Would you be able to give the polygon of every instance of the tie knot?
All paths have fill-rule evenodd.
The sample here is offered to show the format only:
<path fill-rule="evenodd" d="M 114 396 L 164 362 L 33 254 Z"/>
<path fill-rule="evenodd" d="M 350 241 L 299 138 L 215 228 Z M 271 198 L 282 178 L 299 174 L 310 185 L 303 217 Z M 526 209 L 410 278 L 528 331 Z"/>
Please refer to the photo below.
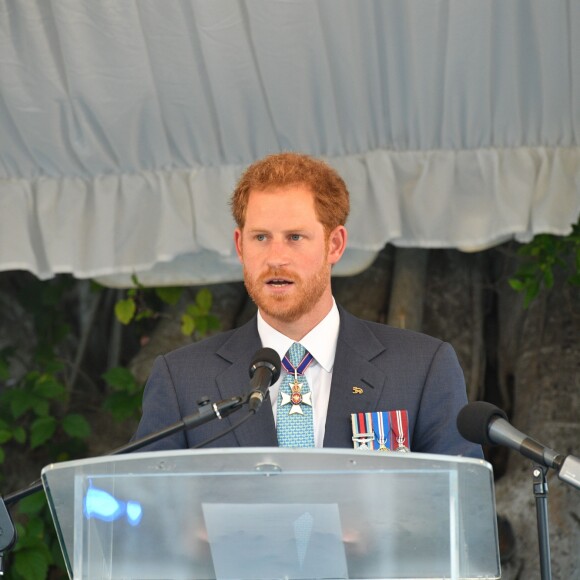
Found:
<path fill-rule="evenodd" d="M 288 351 L 286 356 L 294 367 L 298 367 L 303 360 L 307 352 L 305 348 L 299 343 L 295 342 L 291 346 Z"/>

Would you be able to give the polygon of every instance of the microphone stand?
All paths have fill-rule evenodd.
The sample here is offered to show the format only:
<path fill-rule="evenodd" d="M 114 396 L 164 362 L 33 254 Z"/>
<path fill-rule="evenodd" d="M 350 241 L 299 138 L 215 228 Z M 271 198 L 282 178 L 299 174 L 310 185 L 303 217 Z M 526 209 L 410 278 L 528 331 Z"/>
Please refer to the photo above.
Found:
<path fill-rule="evenodd" d="M 551 580 L 552 578 L 549 535 L 548 510 L 548 505 L 547 501 L 548 497 L 548 485 L 546 475 L 549 468 L 535 463 L 532 470 L 533 480 L 533 488 L 536 504 L 537 524 L 539 551 L 541 580 Z"/>
<path fill-rule="evenodd" d="M 216 418 L 220 420 L 241 408 L 243 404 L 247 402 L 247 397 L 234 397 L 211 404 L 209 397 L 204 397 L 198 401 L 198 408 L 196 412 L 165 428 L 140 439 L 131 442 L 112 451 L 107 455 L 115 455 L 133 452 L 179 431 L 192 429 L 208 422 Z M 43 489 L 42 480 L 38 480 L 27 487 L 12 493 L 4 497 L 0 496 L 0 577 L 4 574 L 3 560 L 5 552 L 10 550 L 16 542 L 16 531 L 7 506 L 16 503 L 25 497 Z"/>
<path fill-rule="evenodd" d="M 504 445 L 517 451 L 524 456 L 533 461 L 533 489 L 536 500 L 537 523 L 541 574 L 541 580 L 551 580 L 552 576 L 551 569 L 547 502 L 548 488 L 546 474 L 549 468 L 555 469 L 559 479 L 580 490 L 580 458 L 571 455 L 563 456 L 516 429 L 508 421 L 505 412 L 491 404 L 483 401 L 478 401 L 469 404 L 462 408 L 457 419 L 458 430 L 465 439 L 474 443 Z"/>

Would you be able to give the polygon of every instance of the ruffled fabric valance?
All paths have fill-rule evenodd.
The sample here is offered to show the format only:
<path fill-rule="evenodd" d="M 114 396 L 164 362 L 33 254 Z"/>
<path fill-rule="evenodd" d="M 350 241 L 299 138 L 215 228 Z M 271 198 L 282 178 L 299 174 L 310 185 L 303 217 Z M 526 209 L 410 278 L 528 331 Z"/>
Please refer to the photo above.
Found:
<path fill-rule="evenodd" d="M 13 2 L 0 0 L 0 270 L 26 269 L 45 279 L 64 271 L 112 285 L 128 285 L 133 272 L 146 284 L 193 284 L 242 279 L 232 240 L 233 223 L 227 203 L 237 179 L 247 164 L 267 154 L 291 149 L 325 158 L 346 180 L 352 195 L 348 251 L 335 273 L 353 273 L 367 266 L 387 241 L 399 246 L 453 247 L 472 252 L 514 238 L 524 242 L 540 231 L 566 235 L 580 215 L 580 3 L 575 1 L 515 0 L 303 0 L 204 0 L 119 2 L 111 0 L 44 0 Z"/>

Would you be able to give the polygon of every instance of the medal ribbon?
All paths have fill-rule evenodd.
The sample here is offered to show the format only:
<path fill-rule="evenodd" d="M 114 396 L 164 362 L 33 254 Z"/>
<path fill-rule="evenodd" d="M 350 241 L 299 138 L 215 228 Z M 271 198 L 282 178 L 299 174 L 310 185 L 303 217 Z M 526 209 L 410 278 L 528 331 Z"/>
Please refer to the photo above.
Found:
<path fill-rule="evenodd" d="M 374 436 L 372 426 L 372 420 L 371 413 L 364 413 L 355 413 L 351 414 L 351 423 L 353 434 L 353 445 L 355 449 L 374 449 Z"/>
<path fill-rule="evenodd" d="M 307 368 L 309 367 L 313 360 L 313 355 L 307 352 L 300 363 L 296 367 L 292 364 L 287 355 L 282 359 L 282 364 L 287 372 L 291 374 L 296 374 L 303 375 Z"/>
<path fill-rule="evenodd" d="M 374 430 L 376 447 L 372 448 L 384 451 L 389 451 L 391 446 L 389 423 L 389 417 L 388 413 L 380 412 L 371 413 Z"/>
<path fill-rule="evenodd" d="M 406 410 L 397 410 L 393 411 L 389 411 L 389 419 L 391 430 L 393 435 L 391 448 L 395 451 L 399 448 L 405 448 L 410 449 L 409 441 L 408 422 L 408 415 Z"/>
<path fill-rule="evenodd" d="M 352 440 L 355 449 L 363 449 L 385 451 L 410 451 L 409 437 L 408 414 L 406 410 L 393 410 L 386 412 L 361 412 L 351 414 Z"/>

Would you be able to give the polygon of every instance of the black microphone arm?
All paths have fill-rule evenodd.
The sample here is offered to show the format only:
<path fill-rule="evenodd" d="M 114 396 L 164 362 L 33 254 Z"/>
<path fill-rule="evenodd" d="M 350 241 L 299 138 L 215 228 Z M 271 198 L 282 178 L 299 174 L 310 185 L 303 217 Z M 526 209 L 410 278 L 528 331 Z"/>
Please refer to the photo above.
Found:
<path fill-rule="evenodd" d="M 114 455 L 130 453 L 179 431 L 194 428 L 215 419 L 222 419 L 243 406 L 245 397 L 234 397 L 212 404 L 208 398 L 204 397 L 198 403 L 198 408 L 196 412 L 185 417 L 180 421 L 140 439 L 131 442 L 108 453 L 108 455 Z M 16 541 L 16 531 L 9 512 L 7 506 L 16 503 L 27 496 L 42 490 L 43 486 L 41 480 L 37 480 L 27 487 L 0 498 L 0 575 L 2 575 L 2 553 L 11 549 Z"/>
<path fill-rule="evenodd" d="M 460 433 L 465 439 L 475 443 L 493 445 L 503 445 L 513 449 L 535 462 L 557 471 L 559 479 L 572 486 L 580 489 L 580 459 L 572 455 L 565 456 L 542 444 L 518 430 L 510 424 L 504 411 L 488 402 L 478 401 L 464 406 L 460 411 L 457 417 L 457 426 Z"/>
<path fill-rule="evenodd" d="M 222 419 L 241 407 L 244 403 L 244 397 L 234 397 L 211 404 L 209 398 L 205 397 L 198 402 L 198 408 L 196 412 L 185 417 L 173 424 L 142 438 L 133 441 L 107 453 L 107 455 L 116 455 L 130 453 L 180 431 L 194 428 L 215 419 Z M 3 503 L 9 505 L 16 503 L 25 497 L 43 489 L 42 482 L 38 480 L 27 487 L 4 496 Z M 3 514 L 0 510 L 0 522 Z"/>
<path fill-rule="evenodd" d="M 187 430 L 197 427 L 214 419 L 223 419 L 247 403 L 250 411 L 248 417 L 256 413 L 263 400 L 268 396 L 268 390 L 270 385 L 276 382 L 280 374 L 281 366 L 280 356 L 271 348 L 264 348 L 256 352 L 252 360 L 249 371 L 251 379 L 250 384 L 250 393 L 245 396 L 238 396 L 212 403 L 208 397 L 204 397 L 198 401 L 198 407 L 196 412 L 165 428 L 113 450 L 107 455 L 114 455 L 130 453 L 180 431 Z M 16 541 L 16 532 L 7 507 L 34 493 L 43 490 L 42 480 L 37 480 L 27 487 L 0 498 L 0 575 L 2 575 L 2 553 L 10 549 Z M 239 423 L 232 426 L 230 430 L 238 427 Z M 224 435 L 229 430 L 219 435 Z"/>

